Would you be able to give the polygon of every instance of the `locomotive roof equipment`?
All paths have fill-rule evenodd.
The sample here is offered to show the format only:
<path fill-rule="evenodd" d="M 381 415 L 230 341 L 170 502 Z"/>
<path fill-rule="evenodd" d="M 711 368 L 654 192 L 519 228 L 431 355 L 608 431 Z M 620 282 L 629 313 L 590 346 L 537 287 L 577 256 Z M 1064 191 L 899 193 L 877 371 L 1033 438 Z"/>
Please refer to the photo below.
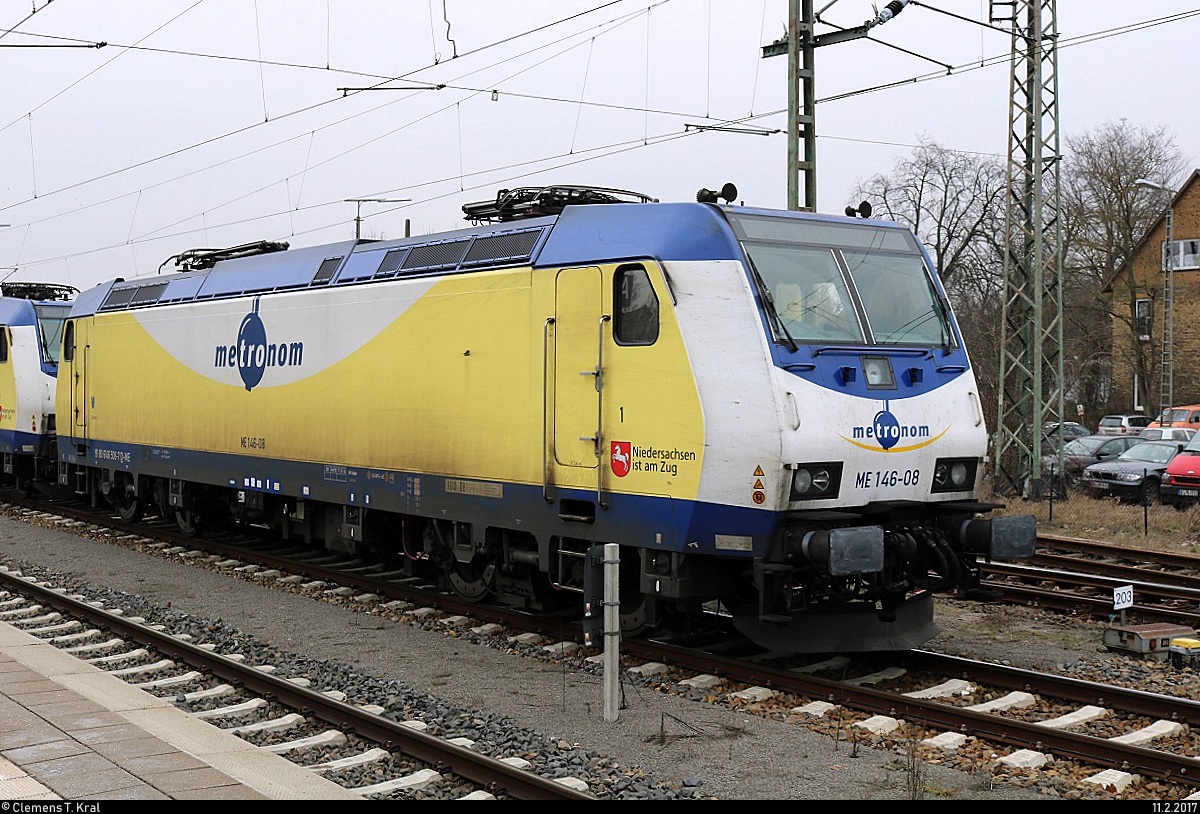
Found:
<path fill-rule="evenodd" d="M 216 263 L 221 261 L 286 250 L 290 247 L 287 242 L 259 241 L 232 247 L 216 248 L 192 249 L 170 257 L 159 268 L 173 262 L 176 267 L 182 270 L 195 270 L 212 268 Z"/>
<path fill-rule="evenodd" d="M 645 194 L 624 190 L 597 187 L 556 185 L 554 186 L 501 189 L 494 200 L 465 204 L 462 208 L 468 221 L 476 223 L 509 221 L 558 214 L 567 206 L 589 204 L 624 203 L 652 203 L 658 200 Z"/>
<path fill-rule="evenodd" d="M 68 285 L 40 282 L 2 282 L 0 286 L 0 296 L 31 300 L 48 301 L 69 301 L 79 294 L 78 289 Z"/>

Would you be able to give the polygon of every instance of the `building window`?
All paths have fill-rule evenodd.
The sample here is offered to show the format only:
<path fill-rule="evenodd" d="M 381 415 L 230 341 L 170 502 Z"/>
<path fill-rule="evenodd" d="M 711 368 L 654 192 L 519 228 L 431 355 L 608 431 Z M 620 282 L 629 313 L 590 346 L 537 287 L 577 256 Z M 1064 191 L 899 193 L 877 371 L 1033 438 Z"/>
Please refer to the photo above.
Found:
<path fill-rule="evenodd" d="M 1170 245 L 1172 254 L 1172 264 L 1174 270 L 1200 269 L 1200 240 L 1194 239 L 1172 241 Z M 1166 245 L 1164 241 L 1162 267 L 1166 270 Z"/>
<path fill-rule="evenodd" d="M 1134 330 L 1139 339 L 1146 341 L 1150 340 L 1151 326 L 1151 300 L 1147 299 L 1139 299 L 1135 301 L 1134 314 Z"/>

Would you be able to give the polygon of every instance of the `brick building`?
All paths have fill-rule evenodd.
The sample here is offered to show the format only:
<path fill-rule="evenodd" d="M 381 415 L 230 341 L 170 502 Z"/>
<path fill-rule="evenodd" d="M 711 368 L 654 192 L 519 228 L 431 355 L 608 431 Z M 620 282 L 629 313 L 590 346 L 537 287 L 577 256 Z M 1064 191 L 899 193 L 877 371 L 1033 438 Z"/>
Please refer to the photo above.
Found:
<path fill-rule="evenodd" d="M 1119 412 L 1132 411 L 1154 416 L 1159 412 L 1162 384 L 1165 260 L 1164 244 L 1168 226 L 1168 211 L 1164 211 L 1137 245 L 1127 261 L 1118 268 L 1102 290 L 1112 296 L 1112 396 L 1109 409 Z M 1180 187 L 1170 203 L 1173 269 L 1172 278 L 1173 341 L 1171 354 L 1173 375 L 1172 402 L 1176 405 L 1200 403 L 1200 170 L 1195 170 Z M 1145 379 L 1139 385 L 1139 371 Z"/>

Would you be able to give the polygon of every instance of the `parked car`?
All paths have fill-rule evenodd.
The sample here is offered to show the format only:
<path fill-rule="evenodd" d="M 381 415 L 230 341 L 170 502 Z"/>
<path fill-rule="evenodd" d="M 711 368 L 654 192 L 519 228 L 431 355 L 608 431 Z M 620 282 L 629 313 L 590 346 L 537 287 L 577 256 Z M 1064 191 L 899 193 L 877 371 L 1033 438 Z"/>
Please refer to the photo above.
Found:
<path fill-rule="evenodd" d="M 1150 424 L 1150 418 L 1140 414 L 1117 414 L 1104 416 L 1099 423 L 1097 433 L 1104 435 L 1136 435 Z"/>
<path fill-rule="evenodd" d="M 1196 429 L 1169 426 L 1163 427 L 1150 426 L 1138 433 L 1137 437 L 1142 440 L 1158 440 L 1188 442 L 1196 435 Z"/>
<path fill-rule="evenodd" d="M 1200 434 L 1196 434 L 1168 465 L 1162 476 L 1159 492 L 1162 503 L 1173 506 L 1177 509 L 1184 510 L 1200 501 Z"/>
<path fill-rule="evenodd" d="M 1102 461 L 1115 458 L 1143 440 L 1134 435 L 1113 436 L 1097 434 L 1074 439 L 1066 443 L 1063 448 L 1063 466 L 1061 471 L 1057 469 L 1057 454 L 1043 454 L 1043 470 L 1047 473 L 1053 472 L 1066 477 L 1069 484 L 1078 487 L 1084 469 L 1089 465 Z"/>
<path fill-rule="evenodd" d="M 1185 447 L 1183 443 L 1164 441 L 1143 441 L 1131 447 L 1115 458 L 1090 465 L 1084 468 L 1081 485 L 1094 496 L 1101 497 L 1112 495 L 1126 502 L 1153 503 L 1160 497 L 1159 489 L 1164 473 L 1170 462 Z"/>
<path fill-rule="evenodd" d="M 1173 407 L 1167 409 L 1147 426 L 1151 427 L 1182 427 L 1200 430 L 1200 404 Z"/>
<path fill-rule="evenodd" d="M 1067 421 L 1063 422 L 1046 422 L 1043 427 L 1043 437 L 1056 446 L 1059 436 L 1066 442 L 1081 437 L 1092 435 L 1092 431 L 1082 424 L 1076 422 Z"/>

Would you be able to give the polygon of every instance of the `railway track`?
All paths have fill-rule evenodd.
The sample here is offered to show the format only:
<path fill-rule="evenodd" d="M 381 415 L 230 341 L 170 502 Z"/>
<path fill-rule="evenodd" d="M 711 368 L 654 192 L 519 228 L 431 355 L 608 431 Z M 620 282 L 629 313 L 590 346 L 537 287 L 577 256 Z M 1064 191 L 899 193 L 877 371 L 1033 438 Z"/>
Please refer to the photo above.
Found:
<path fill-rule="evenodd" d="M 501 760 L 476 751 L 467 737 L 448 739 L 425 733 L 421 720 L 394 720 L 383 705 L 351 700 L 341 688 L 314 688 L 307 678 L 274 674 L 276 665 L 249 661 L 243 653 L 217 653 L 201 640 L 126 616 L 120 608 L 103 608 L 100 603 L 0 567 L 0 620 L 42 639 L 153 694 L 172 699 L 182 709 L 273 753 L 282 755 L 344 785 L 366 799 L 409 798 L 416 792 L 445 799 L 596 800 L 578 778 L 548 778 L 531 771 L 532 764 L 514 755 Z"/>
<path fill-rule="evenodd" d="M 841 657 L 817 663 L 781 662 L 764 653 L 754 657 L 732 657 L 657 641 L 622 641 L 623 669 L 648 683 L 680 694 L 719 695 L 725 703 L 759 714 L 782 715 L 817 729 L 833 727 L 838 738 L 917 751 L 938 762 L 971 764 L 985 759 L 968 757 L 961 738 L 1018 756 L 1009 765 L 999 761 L 989 771 L 1020 773 L 1047 759 L 1075 765 L 1074 776 L 1080 788 L 1094 787 L 1101 794 L 1123 791 L 1123 783 L 1151 783 L 1153 794 L 1179 800 L 1200 786 L 1200 746 L 1189 735 L 1200 715 L 1197 705 L 1188 699 L 914 651 L 889 664 Z M 240 573 L 269 574 L 271 562 L 294 570 L 292 583 L 328 596 L 378 588 L 379 581 L 371 566 L 335 562 L 303 562 L 262 550 L 254 555 L 270 558 L 250 569 L 245 547 L 218 547 L 210 551 L 182 546 L 174 554 Z M 423 603 L 419 607 L 445 617 L 464 611 L 476 617 L 467 625 L 503 625 L 510 640 L 513 630 L 564 632 L 564 620 L 549 621 L 475 605 L 461 606 L 452 598 L 430 594 L 406 578 L 386 580 L 396 592 Z M 170 552 L 171 545 L 153 542 L 159 552 Z M 87 522 L 63 516 L 63 524 Z M 588 670 L 581 654 L 577 667 Z M 409 610 L 418 607 L 398 598 Z M 569 652 L 560 645 L 560 658 Z"/>
<path fill-rule="evenodd" d="M 1113 617 L 1113 590 L 1122 586 L 1133 586 L 1134 605 L 1123 614 L 1130 623 L 1168 622 L 1200 629 L 1200 557 L 1172 552 L 1137 549 L 1067 537 L 1040 536 L 1036 556 L 1019 565 L 991 563 L 982 565 L 982 587 L 1006 603 L 1029 604 L 1104 619 Z"/>

